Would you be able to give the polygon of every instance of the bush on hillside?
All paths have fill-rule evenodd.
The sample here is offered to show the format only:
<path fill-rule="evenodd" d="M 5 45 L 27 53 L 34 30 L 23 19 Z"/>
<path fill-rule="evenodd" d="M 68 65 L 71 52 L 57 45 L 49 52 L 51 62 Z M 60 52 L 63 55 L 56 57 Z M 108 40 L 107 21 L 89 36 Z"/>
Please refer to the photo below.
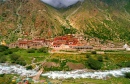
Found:
<path fill-rule="evenodd" d="M 39 49 L 36 51 L 39 53 L 48 53 L 48 48 L 46 47 L 44 47 Z"/>
<path fill-rule="evenodd" d="M 4 77 L 6 75 L 4 74 L 0 74 L 0 77 Z"/>
<path fill-rule="evenodd" d="M 26 64 L 25 60 L 20 57 L 15 63 L 20 65 L 25 66 Z"/>
<path fill-rule="evenodd" d="M 104 59 L 109 60 L 109 57 L 107 56 L 106 55 Z"/>
<path fill-rule="evenodd" d="M 28 48 L 27 53 L 35 53 L 35 49 L 29 49 Z"/>
<path fill-rule="evenodd" d="M 2 52 L 0 52 L 0 57 L 4 56 L 4 53 Z"/>
<path fill-rule="evenodd" d="M 65 60 L 60 63 L 60 67 L 62 68 L 66 65 L 66 61 Z"/>
<path fill-rule="evenodd" d="M 92 69 L 97 70 L 101 69 L 102 65 L 102 63 L 92 58 L 89 58 L 87 62 L 89 67 Z"/>
<path fill-rule="evenodd" d="M 18 48 L 11 48 L 10 51 L 15 52 L 16 52 L 20 49 Z"/>
<path fill-rule="evenodd" d="M 130 78 L 130 72 L 126 72 L 128 73 L 125 73 L 125 78 Z"/>
<path fill-rule="evenodd" d="M 9 53 L 7 54 L 11 54 L 14 53 L 10 50 L 6 51 Z"/>
<path fill-rule="evenodd" d="M 58 59 L 52 58 L 54 59 L 51 59 L 52 62 L 59 63 L 61 61 Z"/>
<path fill-rule="evenodd" d="M 7 60 L 6 56 L 2 56 L 1 58 L 0 56 L 0 63 L 5 63 Z"/>
<path fill-rule="evenodd" d="M 126 61 L 128 62 L 122 62 L 117 64 L 117 66 L 122 67 L 130 67 L 130 61 Z"/>
<path fill-rule="evenodd" d="M 13 64 L 14 63 L 20 58 L 20 56 L 16 54 L 12 54 L 11 53 L 10 58 Z"/>
<path fill-rule="evenodd" d="M 24 66 L 26 65 L 26 63 L 24 59 L 19 55 L 15 54 L 11 54 L 10 57 L 11 62 L 14 63 Z"/>
<path fill-rule="evenodd" d="M 92 51 L 91 53 L 93 54 L 97 54 L 96 51 Z"/>
<path fill-rule="evenodd" d="M 7 50 L 3 52 L 5 56 L 6 55 L 14 53 L 10 50 Z"/>
<path fill-rule="evenodd" d="M 32 70 L 34 68 L 31 66 L 32 65 L 26 67 L 27 70 Z"/>
<path fill-rule="evenodd" d="M 8 51 L 4 51 L 4 55 L 8 55 Z"/>
<path fill-rule="evenodd" d="M 71 27 L 72 28 L 66 28 L 65 26 L 61 26 L 61 27 L 63 31 L 62 30 L 62 35 L 69 34 L 74 34 L 78 31 L 76 29 Z M 67 22 L 68 22 L 68 21 L 67 20 Z"/>
<path fill-rule="evenodd" d="M 98 61 L 103 62 L 103 57 L 102 56 L 98 56 L 97 60 L 98 58 Z"/>
<path fill-rule="evenodd" d="M 90 58 L 92 56 L 87 54 L 86 53 L 86 58 Z"/>
<path fill-rule="evenodd" d="M 8 49 L 8 47 L 3 45 L 0 45 L 0 52 L 2 52 Z"/>

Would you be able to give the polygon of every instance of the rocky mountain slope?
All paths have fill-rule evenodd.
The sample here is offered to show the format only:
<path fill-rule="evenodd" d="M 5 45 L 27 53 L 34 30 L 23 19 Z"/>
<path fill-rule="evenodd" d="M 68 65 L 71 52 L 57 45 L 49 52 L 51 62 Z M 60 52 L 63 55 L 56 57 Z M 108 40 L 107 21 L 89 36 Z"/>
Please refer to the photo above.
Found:
<path fill-rule="evenodd" d="M 79 2 L 76 4 L 67 8 L 57 9 L 45 4 L 39 0 L 8 0 L 4 1 L 0 0 L 0 38 L 8 40 L 8 42 L 14 41 L 18 38 L 31 38 L 39 36 L 47 38 L 53 37 L 57 35 L 61 35 L 69 33 L 81 33 L 88 36 L 92 38 L 94 37 L 98 38 L 102 40 L 107 40 L 123 42 L 129 42 L 130 40 L 130 0 L 84 0 L 84 2 Z"/>
<path fill-rule="evenodd" d="M 60 27 L 62 26 L 60 25 L 65 23 L 65 22 L 61 15 L 59 14 L 57 10 L 45 4 L 39 0 L 6 0 L 8 1 L 1 2 L 0 7 L 0 31 L 1 37 L 8 38 L 9 38 L 10 41 L 13 41 L 17 39 L 18 38 L 28 37 L 29 38 L 37 37 L 37 36 L 49 38 L 59 34 L 62 31 Z"/>
<path fill-rule="evenodd" d="M 130 21 L 130 0 L 85 0 L 80 6 L 79 2 L 76 6 L 72 7 L 70 7 L 64 14 L 63 12 L 63 16 L 66 17 L 66 18 L 70 24 L 72 26 L 85 34 L 86 34 L 92 37 L 97 37 L 104 40 L 121 41 L 126 41 L 130 40 Z"/>

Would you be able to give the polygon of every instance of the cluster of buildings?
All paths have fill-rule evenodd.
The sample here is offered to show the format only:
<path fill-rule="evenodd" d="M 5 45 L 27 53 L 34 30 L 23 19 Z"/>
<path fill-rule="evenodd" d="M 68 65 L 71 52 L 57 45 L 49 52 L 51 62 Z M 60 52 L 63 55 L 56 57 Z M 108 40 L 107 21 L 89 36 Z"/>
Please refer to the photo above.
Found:
<path fill-rule="evenodd" d="M 77 35 L 67 34 L 69 35 L 60 36 L 56 36 L 58 37 L 47 39 L 41 38 L 37 37 L 39 38 L 34 38 L 30 40 L 26 39 L 23 39 L 21 38 L 16 41 L 17 42 L 11 43 L 8 45 L 4 42 L 6 41 L 2 41 L 1 43 L 2 45 L 6 45 L 10 48 L 15 48 L 17 47 L 25 49 L 29 49 L 34 48 L 38 49 L 44 47 L 48 47 L 53 49 L 51 50 L 57 51 L 61 50 L 72 51 L 78 50 L 82 51 L 91 50 L 130 50 L 130 49 L 126 43 L 122 48 L 122 45 L 124 44 L 119 44 L 117 47 L 114 43 L 110 42 L 107 42 L 107 45 L 106 43 L 102 44 L 102 41 L 96 38 L 84 38 L 84 36 L 83 35 L 79 35 L 75 34 Z"/>
<path fill-rule="evenodd" d="M 91 49 L 94 47 L 87 45 L 87 44 L 86 42 L 82 43 L 81 39 L 82 41 L 83 39 L 75 37 L 74 35 L 66 35 L 64 36 L 58 36 L 52 39 L 37 38 L 31 39 L 33 40 L 21 39 L 17 39 L 19 40 L 15 42 L 8 45 L 10 48 L 15 48 L 17 47 L 25 49 L 33 48 L 37 48 L 48 47 L 53 49 L 54 50 L 67 50 L 71 49 L 69 50 L 74 49 Z"/>

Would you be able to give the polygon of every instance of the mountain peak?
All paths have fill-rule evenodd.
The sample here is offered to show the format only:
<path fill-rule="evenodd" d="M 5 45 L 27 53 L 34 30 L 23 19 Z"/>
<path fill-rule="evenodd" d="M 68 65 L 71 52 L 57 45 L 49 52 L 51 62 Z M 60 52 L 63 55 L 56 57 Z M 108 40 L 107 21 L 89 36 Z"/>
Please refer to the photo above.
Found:
<path fill-rule="evenodd" d="M 74 4 L 78 2 L 79 1 L 81 2 L 85 0 L 41 0 L 42 1 L 45 3 L 46 3 L 56 8 L 65 8 Z"/>

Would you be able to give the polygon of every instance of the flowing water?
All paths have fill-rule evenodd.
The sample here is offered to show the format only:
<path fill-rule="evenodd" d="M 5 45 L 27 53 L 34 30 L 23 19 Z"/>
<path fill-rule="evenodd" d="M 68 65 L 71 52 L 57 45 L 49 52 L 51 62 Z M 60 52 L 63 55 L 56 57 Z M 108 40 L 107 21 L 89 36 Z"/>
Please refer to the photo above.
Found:
<path fill-rule="evenodd" d="M 124 73 L 129 72 L 130 72 L 130 68 L 123 68 L 121 69 L 114 70 L 98 71 L 89 71 L 83 70 L 67 71 L 52 71 L 45 73 L 41 74 L 41 76 L 45 76 L 49 78 L 55 79 L 58 78 L 56 79 L 61 79 L 66 78 L 64 79 L 71 78 L 75 78 L 73 79 L 80 78 L 88 78 L 101 79 L 105 79 L 113 76 L 115 77 L 119 77 L 124 76 Z M 26 70 L 23 66 L 17 65 L 1 64 L 0 65 L 0 74 L 17 74 L 23 76 L 28 76 L 26 77 L 35 76 L 37 73 L 37 71 L 33 70 Z"/>

